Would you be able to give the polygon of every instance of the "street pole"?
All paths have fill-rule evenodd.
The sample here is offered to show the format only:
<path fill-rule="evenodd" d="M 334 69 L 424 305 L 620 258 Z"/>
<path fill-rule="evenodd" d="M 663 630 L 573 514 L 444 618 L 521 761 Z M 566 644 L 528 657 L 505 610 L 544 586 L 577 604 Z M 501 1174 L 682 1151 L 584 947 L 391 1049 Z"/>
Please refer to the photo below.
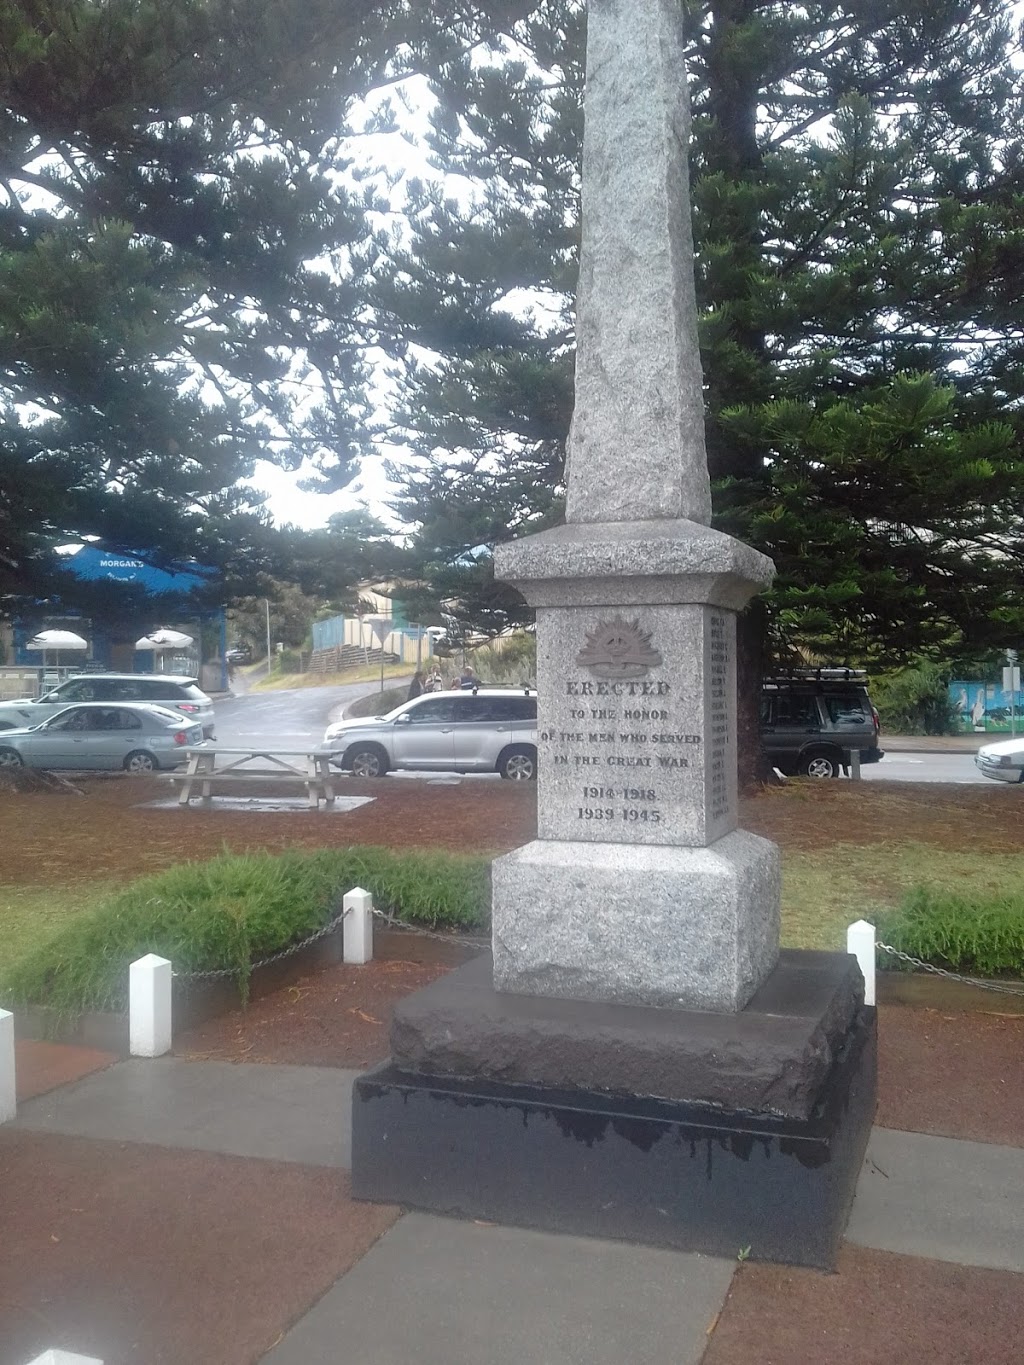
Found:
<path fill-rule="evenodd" d="M 1010 730 L 1011 738 L 1015 738 L 1016 730 L 1015 696 L 1019 679 L 1019 671 L 1017 665 L 1017 652 L 1013 650 L 1006 650 L 1006 658 L 1009 666 L 1010 720 Z"/>
<path fill-rule="evenodd" d="M 266 618 L 266 641 L 267 663 L 267 676 L 270 676 L 272 669 L 271 642 L 271 632 L 270 605 L 269 598 L 265 598 Z"/>

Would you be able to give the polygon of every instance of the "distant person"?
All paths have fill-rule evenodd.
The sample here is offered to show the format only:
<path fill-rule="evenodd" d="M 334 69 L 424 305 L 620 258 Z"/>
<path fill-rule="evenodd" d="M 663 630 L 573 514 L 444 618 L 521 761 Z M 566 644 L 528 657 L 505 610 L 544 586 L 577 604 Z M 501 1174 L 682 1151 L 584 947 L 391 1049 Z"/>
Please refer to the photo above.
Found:
<path fill-rule="evenodd" d="M 461 676 L 457 684 L 460 688 L 474 688 L 479 686 L 480 682 L 471 666 L 466 665 L 462 670 Z"/>
<path fill-rule="evenodd" d="M 445 687 L 442 675 L 439 670 L 435 668 L 427 681 L 426 690 L 434 692 L 439 692 L 445 690 Z"/>
<path fill-rule="evenodd" d="M 424 691 L 424 677 L 421 671 L 415 671 L 408 690 L 407 700 L 411 700 L 420 696 Z"/>
<path fill-rule="evenodd" d="M 450 685 L 449 690 L 460 690 L 463 684 L 460 677 L 456 676 Z"/>

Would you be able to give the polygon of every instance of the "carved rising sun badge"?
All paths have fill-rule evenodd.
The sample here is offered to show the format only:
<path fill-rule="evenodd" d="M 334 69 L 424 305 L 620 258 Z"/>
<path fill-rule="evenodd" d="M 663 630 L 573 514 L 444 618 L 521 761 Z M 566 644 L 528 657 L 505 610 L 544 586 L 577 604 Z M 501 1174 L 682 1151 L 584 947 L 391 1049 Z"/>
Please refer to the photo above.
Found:
<path fill-rule="evenodd" d="M 619 679 L 640 677 L 662 663 L 662 655 L 650 644 L 651 634 L 641 631 L 639 621 L 627 622 L 620 616 L 603 623 L 587 634 L 587 643 L 577 656 L 577 663 L 585 667 L 598 677 Z"/>

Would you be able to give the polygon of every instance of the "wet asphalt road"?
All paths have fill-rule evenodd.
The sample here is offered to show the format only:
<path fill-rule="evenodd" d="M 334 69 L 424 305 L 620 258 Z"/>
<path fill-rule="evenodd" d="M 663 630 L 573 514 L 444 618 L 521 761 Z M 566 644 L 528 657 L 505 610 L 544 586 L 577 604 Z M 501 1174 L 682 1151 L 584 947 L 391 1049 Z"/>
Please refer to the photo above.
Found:
<path fill-rule="evenodd" d="M 339 718 L 345 706 L 375 689 L 373 683 L 364 682 L 344 685 L 268 692 L 243 693 L 235 683 L 237 695 L 215 700 L 217 743 L 227 746 L 265 745 L 270 748 L 319 745 L 329 721 Z M 393 680 L 389 680 L 387 687 L 399 685 Z"/>
<path fill-rule="evenodd" d="M 864 765 L 861 769 L 864 780 L 889 781 L 931 782 L 955 784 L 979 784 L 987 786 L 997 785 L 993 780 L 982 775 L 977 768 L 973 754 L 947 753 L 895 753 L 888 753 L 878 764 Z"/>

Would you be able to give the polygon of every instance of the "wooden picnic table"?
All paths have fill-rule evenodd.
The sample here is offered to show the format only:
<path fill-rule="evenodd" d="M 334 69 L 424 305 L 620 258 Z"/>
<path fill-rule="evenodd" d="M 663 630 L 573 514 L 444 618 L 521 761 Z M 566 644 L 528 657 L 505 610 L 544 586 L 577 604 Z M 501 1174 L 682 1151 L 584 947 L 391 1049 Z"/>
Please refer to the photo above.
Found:
<path fill-rule="evenodd" d="M 201 747 L 186 749 L 188 761 L 185 772 L 172 774 L 173 780 L 182 784 L 177 804 L 187 806 L 198 788 L 202 803 L 207 806 L 211 803 L 214 785 L 234 786 L 245 782 L 272 783 L 278 781 L 304 784 L 310 807 L 318 810 L 321 799 L 330 808 L 335 799 L 330 762 L 334 752 L 328 749 L 303 747 L 266 749 L 230 747 L 207 743 Z"/>

